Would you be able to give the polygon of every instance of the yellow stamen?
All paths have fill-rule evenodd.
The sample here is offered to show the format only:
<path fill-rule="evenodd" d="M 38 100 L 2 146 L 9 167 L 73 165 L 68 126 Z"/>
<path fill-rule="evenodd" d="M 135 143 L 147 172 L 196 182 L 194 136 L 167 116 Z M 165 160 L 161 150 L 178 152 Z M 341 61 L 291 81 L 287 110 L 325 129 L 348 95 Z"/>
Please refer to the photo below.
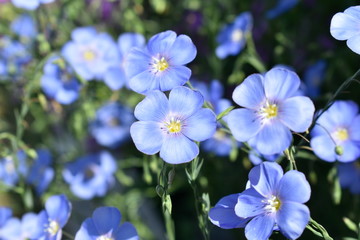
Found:
<path fill-rule="evenodd" d="M 265 209 L 272 213 L 273 213 L 279 210 L 279 209 L 281 205 L 281 203 L 279 199 L 275 196 L 271 196 L 271 198 L 261 201 L 264 202 L 266 204 Z"/>
<path fill-rule="evenodd" d="M 171 120 L 170 121 L 165 123 L 166 128 L 169 133 L 177 133 L 181 131 L 181 121 L 178 119 L 171 118 Z"/>
<path fill-rule="evenodd" d="M 236 29 L 232 32 L 231 36 L 231 40 L 234 42 L 238 42 L 243 39 L 243 35 L 244 35 L 242 31 L 240 29 Z"/>
<path fill-rule="evenodd" d="M 48 226 L 47 230 L 50 234 L 51 235 L 53 236 L 56 235 L 60 228 L 59 224 L 56 221 L 52 220 L 51 222 L 50 220 L 49 228 Z"/>
<path fill-rule="evenodd" d="M 87 51 L 83 52 L 83 57 L 86 61 L 90 61 L 94 60 L 96 56 L 94 52 L 90 50 L 85 50 Z"/>
<path fill-rule="evenodd" d="M 165 70 L 169 67 L 169 65 L 167 61 L 164 57 L 161 57 L 161 59 L 154 58 L 154 62 L 153 66 L 157 73 L 159 71 L 161 72 Z"/>
<path fill-rule="evenodd" d="M 115 240 L 111 237 L 110 237 L 102 235 L 103 236 L 101 236 L 95 239 L 98 240 Z"/>
<path fill-rule="evenodd" d="M 349 137 L 349 136 L 348 132 L 346 128 L 339 128 L 335 131 L 334 136 L 335 140 L 342 141 L 344 141 L 348 139 Z"/>
<path fill-rule="evenodd" d="M 260 113 L 264 118 L 269 119 L 276 117 L 278 114 L 278 108 L 276 104 L 270 104 L 267 100 L 266 105 L 260 108 Z"/>

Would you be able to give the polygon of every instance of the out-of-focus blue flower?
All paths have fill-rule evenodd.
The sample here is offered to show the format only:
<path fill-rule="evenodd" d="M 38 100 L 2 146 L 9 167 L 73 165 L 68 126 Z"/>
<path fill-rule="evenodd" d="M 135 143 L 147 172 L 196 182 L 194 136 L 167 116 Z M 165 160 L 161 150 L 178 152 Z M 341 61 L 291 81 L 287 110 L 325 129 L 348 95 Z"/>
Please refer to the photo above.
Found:
<path fill-rule="evenodd" d="M 360 48 L 359 44 L 360 38 L 360 31 L 359 27 L 360 21 L 360 6 L 353 6 L 348 8 L 343 12 L 336 13 L 331 20 L 330 28 L 330 32 L 333 37 L 338 40 L 347 40 L 347 45 L 354 53 L 360 54 Z"/>
<path fill-rule="evenodd" d="M 66 165 L 65 169 L 63 171 L 63 176 L 66 182 L 70 185 L 70 189 L 74 195 L 82 199 L 90 199 L 96 196 L 104 196 L 109 189 L 114 183 L 114 174 L 117 168 L 115 160 L 111 154 L 105 151 L 96 154 L 88 155 L 79 158 L 75 161 Z"/>
<path fill-rule="evenodd" d="M 337 166 L 339 179 L 341 187 L 349 189 L 350 192 L 354 194 L 360 194 L 360 162 L 358 161 L 352 161 L 354 162 L 346 163 L 339 163 Z"/>
<path fill-rule="evenodd" d="M 81 86 L 71 68 L 62 58 L 58 56 L 54 56 L 49 59 L 45 65 L 43 75 L 41 78 L 41 86 L 46 95 L 51 98 L 62 104 L 70 104 L 75 101 L 78 97 Z"/>
<path fill-rule="evenodd" d="M 320 60 L 315 63 L 307 68 L 304 73 L 303 76 L 303 80 L 305 85 L 304 88 L 305 95 L 309 96 L 311 98 L 315 98 L 319 96 L 320 92 L 320 88 L 325 76 L 326 67 L 327 67 L 326 61 L 322 60 Z"/>
<path fill-rule="evenodd" d="M 38 32 L 37 29 L 36 24 L 33 18 L 28 14 L 22 14 L 14 20 L 11 24 L 11 30 L 16 34 L 22 38 L 24 38 L 28 40 L 35 38 Z"/>
<path fill-rule="evenodd" d="M 129 78 L 129 85 L 131 89 L 138 93 L 145 94 L 152 90 L 157 90 L 166 91 L 185 84 L 189 79 L 191 75 L 191 70 L 183 65 L 190 62 L 195 58 L 197 51 L 195 46 L 190 38 L 185 35 L 178 35 L 174 32 L 169 30 L 155 35 L 149 40 L 146 49 L 133 48 L 127 56 L 127 60 L 125 63 L 125 71 Z"/>
<path fill-rule="evenodd" d="M 95 119 L 90 125 L 90 133 L 96 140 L 99 144 L 108 147 L 113 148 L 118 147 L 122 143 L 127 140 L 130 136 L 130 127 L 134 120 L 133 112 L 131 109 L 116 102 L 109 102 L 97 110 Z"/>
<path fill-rule="evenodd" d="M 124 33 L 119 36 L 118 40 L 119 56 L 119 61 L 116 65 L 109 68 L 105 74 L 104 81 L 109 88 L 113 90 L 117 90 L 124 86 L 124 85 L 128 86 L 128 79 L 125 72 L 124 65 L 127 55 L 133 47 L 143 48 L 145 44 L 145 39 L 143 35 L 136 33 Z"/>
<path fill-rule="evenodd" d="M 88 218 L 82 223 L 81 227 L 75 236 L 75 240 L 89 240 L 98 239 L 105 240 L 109 239 L 118 240 L 138 240 L 139 238 L 137 232 L 135 228 L 131 223 L 127 222 L 120 225 L 121 217 L 122 217 L 120 212 L 117 208 L 113 207 L 98 207 L 93 213 L 92 218 Z"/>
<path fill-rule="evenodd" d="M 11 0 L 12 2 L 16 7 L 28 10 L 35 10 L 41 4 L 45 4 L 50 3 L 56 1 L 54 0 Z"/>
<path fill-rule="evenodd" d="M 315 126 L 311 132 L 312 139 L 311 137 L 310 145 L 316 155 L 324 161 L 333 162 L 337 160 L 341 162 L 348 162 L 356 160 L 360 155 L 360 117 L 358 105 L 352 101 L 344 101 L 340 100 L 334 102 L 332 106 L 323 113 L 318 119 Z"/>
<path fill-rule="evenodd" d="M 267 161 L 273 162 L 281 155 L 277 153 L 277 154 L 266 155 L 262 154 L 254 147 L 250 150 L 250 151 L 248 155 L 249 159 L 250 160 L 252 164 L 257 165 L 261 164 L 264 160 Z M 250 142 L 249 144 L 251 145 Z"/>
<path fill-rule="evenodd" d="M 0 180 L 5 184 L 9 186 L 15 186 L 18 182 L 21 176 L 25 176 L 27 173 L 26 158 L 26 154 L 22 151 L 18 151 L 16 155 L 16 159 L 14 159 L 14 156 L 8 156 L 2 159 L 0 159 Z"/>
<path fill-rule="evenodd" d="M 202 108 L 204 101 L 203 97 L 198 91 L 194 91 L 186 87 L 176 87 L 170 92 L 168 100 L 164 93 L 159 91 L 153 91 L 148 94 L 145 99 L 138 104 L 135 109 L 135 116 L 139 121 L 133 123 L 130 129 L 131 136 L 138 150 L 146 154 L 152 155 L 160 151 L 160 157 L 165 161 L 172 164 L 178 164 L 188 162 L 194 159 L 199 153 L 199 149 L 197 145 L 194 141 L 203 141 L 213 136 L 216 129 L 216 118 L 214 113 L 209 109 Z"/>
<path fill-rule="evenodd" d="M 5 240 L 18 240 L 37 239 L 41 239 L 39 238 L 43 233 L 43 229 L 40 224 L 39 219 L 39 215 L 38 215 L 34 213 L 26 213 L 22 218 L 21 220 L 15 217 L 8 219 L 2 227 L 0 227 L 0 239 Z"/>
<path fill-rule="evenodd" d="M 48 198 L 45 204 L 45 210 L 41 211 L 38 216 L 39 226 L 41 227 L 42 233 L 40 237 L 35 239 L 44 240 L 60 240 L 62 235 L 62 229 L 68 221 L 71 214 L 72 206 L 70 202 L 65 195 L 61 194 L 62 195 L 54 195 Z"/>
<path fill-rule="evenodd" d="M 299 3 L 299 0 L 278 0 L 276 6 L 266 12 L 266 16 L 268 19 L 272 19 L 277 17 L 282 14 L 294 7 Z"/>
<path fill-rule="evenodd" d="M 311 124 L 315 109 L 313 103 L 308 97 L 300 96 L 294 96 L 300 85 L 300 80 L 296 73 L 287 69 L 277 68 L 273 68 L 264 75 L 258 74 L 253 74 L 246 78 L 242 84 L 236 87 L 233 93 L 233 100 L 239 105 L 245 107 L 238 109 L 232 110 L 227 117 L 227 122 L 234 137 L 240 142 L 251 141 L 252 145 L 262 154 L 268 155 L 280 153 L 290 146 L 292 139 L 291 131 L 298 132 L 305 132 Z"/>
<path fill-rule="evenodd" d="M 119 63 L 119 58 L 120 58 L 116 43 L 108 33 L 98 33 L 94 27 L 81 27 L 73 30 L 71 35 L 72 41 L 67 42 L 62 48 L 61 52 L 64 57 L 71 65 L 80 76 L 86 80 L 90 80 L 94 79 L 103 80 L 106 72 L 110 67 L 115 66 Z"/>
<path fill-rule="evenodd" d="M 213 80 L 208 87 L 205 83 L 193 81 L 192 84 L 197 91 L 198 89 L 204 97 L 205 101 L 207 101 L 213 108 L 216 115 L 220 114 L 222 112 L 232 105 L 228 99 L 222 98 L 224 93 L 224 89 L 221 83 L 217 80 Z M 220 123 L 218 123 L 216 131 L 214 135 L 209 139 L 203 142 L 201 146 L 204 150 L 208 152 L 212 152 L 219 156 L 228 156 L 230 153 L 233 147 L 238 147 L 239 143 L 233 141 L 230 134 L 226 133 Z M 226 116 L 222 119 L 226 120 Z"/>
<path fill-rule="evenodd" d="M 302 233 L 310 219 L 310 213 L 308 207 L 303 204 L 309 200 L 311 192 L 310 186 L 303 173 L 293 170 L 289 171 L 284 174 L 282 168 L 277 163 L 271 162 L 265 162 L 251 169 L 249 176 L 249 186 L 246 190 L 239 194 L 230 195 L 224 198 L 210 210 L 209 215 L 210 220 L 216 225 L 224 229 L 243 227 L 245 226 L 245 234 L 247 239 L 252 240 L 265 240 L 270 237 L 274 229 L 279 230 L 287 239 L 297 239 Z"/>
<path fill-rule="evenodd" d="M 7 220 L 11 218 L 12 214 L 12 209 L 7 207 L 0 207 L 0 230 L 4 224 L 5 224 Z M 1 229 L 0 231 L 1 233 Z"/>
<path fill-rule="evenodd" d="M 233 23 L 227 25 L 222 29 L 217 37 L 217 41 L 219 45 L 216 49 L 216 55 L 221 59 L 223 59 L 230 55 L 235 55 L 239 54 L 244 47 L 246 43 L 246 36 L 252 29 L 253 24 L 253 20 L 252 15 L 248 12 L 244 12 L 237 16 Z"/>
<path fill-rule="evenodd" d="M 49 151 L 44 149 L 41 149 L 37 150 L 37 156 L 38 156 L 30 167 L 28 173 L 26 181 L 34 186 L 38 195 L 41 195 L 47 188 L 49 184 L 50 184 L 54 177 L 54 169 L 50 166 L 52 163 L 52 159 L 51 155 Z"/>
<path fill-rule="evenodd" d="M 28 63 L 32 58 L 25 45 L 17 41 L 11 39 L 7 36 L 0 36 L 0 78 L 8 78 L 17 79 L 22 74 L 24 66 Z"/>

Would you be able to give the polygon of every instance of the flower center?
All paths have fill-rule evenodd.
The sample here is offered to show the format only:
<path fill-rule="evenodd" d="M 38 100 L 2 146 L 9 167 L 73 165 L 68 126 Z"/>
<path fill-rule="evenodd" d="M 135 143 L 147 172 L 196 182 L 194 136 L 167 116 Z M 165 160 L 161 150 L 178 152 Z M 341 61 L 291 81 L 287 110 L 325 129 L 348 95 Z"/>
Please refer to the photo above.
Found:
<path fill-rule="evenodd" d="M 87 61 L 91 61 L 95 59 L 96 55 L 92 50 L 87 50 L 83 52 L 83 58 Z"/>
<path fill-rule="evenodd" d="M 281 204 L 280 200 L 275 196 L 273 195 L 268 199 L 262 201 L 266 204 L 265 206 L 265 210 L 270 211 L 268 212 L 273 213 L 277 211 L 278 211 L 281 205 Z"/>
<path fill-rule="evenodd" d="M 278 114 L 278 106 L 275 104 L 270 104 L 267 100 L 264 106 L 260 108 L 260 113 L 263 118 L 267 119 L 271 119 L 277 116 Z"/>
<path fill-rule="evenodd" d="M 107 236 L 103 235 L 95 239 L 98 240 L 115 240 L 111 237 L 109 237 Z"/>
<path fill-rule="evenodd" d="M 170 120 L 171 121 L 165 122 L 165 124 L 166 128 L 169 133 L 179 133 L 181 131 L 182 125 L 180 120 L 179 119 L 175 119 L 173 116 Z"/>
<path fill-rule="evenodd" d="M 11 157 L 7 157 L 5 160 L 5 169 L 7 173 L 11 174 L 15 172 L 15 165 Z"/>
<path fill-rule="evenodd" d="M 153 58 L 154 62 L 153 63 L 153 67 L 156 73 L 157 72 L 161 72 L 165 70 L 169 67 L 169 62 L 168 64 L 167 60 L 163 57 L 159 58 Z"/>
<path fill-rule="evenodd" d="M 52 236 L 56 235 L 60 228 L 59 224 L 55 220 L 51 220 L 47 229 L 45 230 L 50 233 L 51 237 Z"/>
<path fill-rule="evenodd" d="M 335 140 L 342 141 L 344 141 L 348 139 L 349 137 L 349 136 L 348 132 L 346 128 L 339 128 L 334 132 L 334 136 Z"/>
<path fill-rule="evenodd" d="M 225 132 L 221 130 L 217 130 L 214 135 L 214 139 L 215 139 L 219 141 L 224 140 L 226 138 L 226 134 Z"/>
<path fill-rule="evenodd" d="M 242 33 L 244 32 L 239 29 L 235 29 L 232 33 L 231 36 L 231 40 L 234 42 L 240 42 L 238 41 L 242 40 L 244 34 Z"/>

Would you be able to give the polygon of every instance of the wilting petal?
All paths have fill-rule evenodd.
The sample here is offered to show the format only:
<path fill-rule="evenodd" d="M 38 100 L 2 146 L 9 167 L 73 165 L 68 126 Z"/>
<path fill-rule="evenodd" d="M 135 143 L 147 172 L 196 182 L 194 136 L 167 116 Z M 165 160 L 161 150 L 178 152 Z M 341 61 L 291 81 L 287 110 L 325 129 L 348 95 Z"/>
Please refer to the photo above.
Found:
<path fill-rule="evenodd" d="M 235 138 L 237 140 L 241 142 L 247 141 L 251 138 L 255 136 L 261 129 L 261 124 L 260 120 L 255 112 L 252 110 L 241 108 L 243 109 L 237 109 L 233 110 L 227 115 L 226 120 L 229 126 L 230 130 Z"/>
<path fill-rule="evenodd" d="M 235 88 L 235 89 L 232 96 L 233 100 L 239 105 L 247 108 L 254 109 L 258 109 L 259 105 L 264 102 L 265 96 L 265 95 L 263 83 L 263 76 L 260 74 L 252 74 L 244 80 L 244 82 Z"/>
<path fill-rule="evenodd" d="M 275 224 L 275 220 L 272 215 L 261 215 L 254 218 L 246 225 L 245 230 L 245 235 L 248 240 L 267 240 L 271 235 Z"/>
<path fill-rule="evenodd" d="M 152 91 L 135 107 L 134 114 L 137 119 L 143 121 L 153 121 L 160 122 L 164 121 L 169 110 L 168 101 L 168 100 L 163 92 L 159 91 Z"/>
<path fill-rule="evenodd" d="M 209 109 L 201 109 L 195 113 L 188 118 L 186 119 L 184 125 L 186 126 L 182 129 L 182 133 L 189 138 L 196 141 L 203 141 L 213 136 L 216 130 L 216 118 L 214 113 Z"/>
<path fill-rule="evenodd" d="M 155 122 L 145 121 L 139 121 L 134 123 L 133 123 L 130 129 L 130 133 L 133 140 L 137 149 L 143 153 L 151 155 L 156 153 L 159 152 L 163 143 L 163 134 L 161 129 L 160 128 L 159 123 Z"/>
<path fill-rule="evenodd" d="M 196 143 L 192 141 L 180 133 L 179 135 L 177 135 L 169 136 L 165 138 L 162 146 L 160 152 L 160 157 L 166 162 L 172 164 L 179 164 L 188 162 L 194 159 L 199 153 L 199 149 Z"/>
<path fill-rule="evenodd" d="M 311 189 L 309 184 L 307 180 L 306 179 L 304 174 L 295 170 L 290 171 L 286 172 L 280 181 L 277 188 L 280 201 L 291 201 L 300 203 L 304 203 L 308 201 L 310 199 Z"/>
<path fill-rule="evenodd" d="M 283 100 L 290 97 L 294 96 L 300 85 L 300 80 L 298 76 L 295 72 L 288 70 L 284 68 L 277 68 L 272 69 L 265 74 L 264 80 L 264 84 L 265 94 L 268 99 L 273 100 Z"/>

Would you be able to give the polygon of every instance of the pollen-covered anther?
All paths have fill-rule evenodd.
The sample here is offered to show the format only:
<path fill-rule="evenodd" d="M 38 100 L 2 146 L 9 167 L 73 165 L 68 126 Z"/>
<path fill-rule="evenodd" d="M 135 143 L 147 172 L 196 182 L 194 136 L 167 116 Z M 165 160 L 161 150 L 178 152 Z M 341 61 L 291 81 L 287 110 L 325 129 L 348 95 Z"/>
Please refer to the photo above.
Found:
<path fill-rule="evenodd" d="M 115 240 L 111 237 L 110 237 L 102 235 L 103 236 L 101 236 L 95 239 L 98 240 Z"/>
<path fill-rule="evenodd" d="M 45 230 L 48 232 L 53 236 L 56 235 L 60 228 L 60 227 L 57 221 L 51 220 L 49 221 L 49 225 L 47 229 Z"/>
<path fill-rule="evenodd" d="M 167 132 L 172 133 L 177 133 L 181 131 L 182 125 L 180 120 L 179 119 L 171 118 L 170 121 L 166 122 L 165 121 L 165 125 Z"/>
<path fill-rule="evenodd" d="M 260 108 L 260 113 L 263 118 L 267 119 L 271 119 L 277 116 L 278 114 L 278 106 L 276 104 L 272 104 L 267 101 L 264 106 Z"/>
<path fill-rule="evenodd" d="M 231 36 L 231 40 L 234 42 L 238 42 L 242 40 L 244 35 L 243 31 L 242 31 L 239 29 L 234 29 L 236 30 L 232 31 Z"/>
<path fill-rule="evenodd" d="M 90 61 L 94 60 L 96 56 L 94 52 L 90 50 L 87 50 L 83 52 L 83 57 L 86 61 Z"/>
<path fill-rule="evenodd" d="M 169 64 L 165 58 L 166 57 L 162 57 L 160 58 L 153 58 L 154 62 L 153 65 L 153 69 L 154 67 L 155 72 L 161 72 L 165 70 L 169 67 Z"/>
<path fill-rule="evenodd" d="M 335 140 L 342 141 L 344 141 L 348 139 L 349 137 L 349 136 L 348 132 L 346 128 L 339 128 L 334 132 L 334 136 Z"/>
<path fill-rule="evenodd" d="M 271 196 L 271 197 L 265 200 L 262 201 L 265 203 L 265 209 L 270 212 L 273 213 L 279 210 L 279 209 L 281 205 L 281 203 L 279 199 L 275 196 Z"/>

